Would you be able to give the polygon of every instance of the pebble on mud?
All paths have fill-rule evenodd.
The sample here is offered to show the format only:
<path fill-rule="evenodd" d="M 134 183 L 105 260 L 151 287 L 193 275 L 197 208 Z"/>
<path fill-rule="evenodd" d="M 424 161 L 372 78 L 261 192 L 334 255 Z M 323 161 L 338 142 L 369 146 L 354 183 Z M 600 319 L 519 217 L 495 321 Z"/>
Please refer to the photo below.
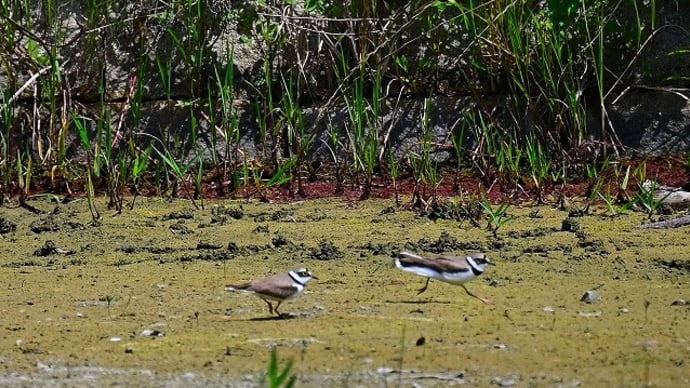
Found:
<path fill-rule="evenodd" d="M 376 373 L 380 375 L 387 375 L 395 372 L 395 369 L 388 367 L 380 367 L 376 369 Z"/>
<path fill-rule="evenodd" d="M 580 300 L 582 302 L 589 304 L 593 303 L 598 302 L 600 298 L 600 294 L 596 291 L 591 290 L 587 290 L 582 296 Z"/>
<path fill-rule="evenodd" d="M 675 299 L 671 304 L 671 306 L 686 306 L 690 305 L 690 304 L 687 300 L 681 299 Z"/>
<path fill-rule="evenodd" d="M 162 332 L 154 329 L 144 329 L 141 333 L 140 335 L 144 337 L 162 337 L 166 335 Z"/>
<path fill-rule="evenodd" d="M 500 387 L 511 387 L 517 384 L 517 379 L 515 378 L 505 378 L 495 377 L 490 381 Z"/>
<path fill-rule="evenodd" d="M 602 312 L 600 311 L 588 312 L 578 311 L 578 316 L 590 318 L 588 317 L 600 317 L 602 316 Z"/>

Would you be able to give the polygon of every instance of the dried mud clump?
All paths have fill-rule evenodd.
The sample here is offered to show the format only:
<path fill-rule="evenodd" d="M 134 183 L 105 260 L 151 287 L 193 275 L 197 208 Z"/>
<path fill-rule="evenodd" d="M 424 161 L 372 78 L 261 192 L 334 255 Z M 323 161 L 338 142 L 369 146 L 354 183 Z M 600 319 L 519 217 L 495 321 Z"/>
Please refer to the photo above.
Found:
<path fill-rule="evenodd" d="M 332 241 L 328 240 L 321 240 L 318 247 L 309 249 L 308 256 L 313 259 L 323 261 L 339 259 L 343 257 L 343 254 L 338 247 L 335 246 Z"/>
<path fill-rule="evenodd" d="M 608 253 L 608 249 L 605 249 L 603 241 L 597 239 L 589 235 L 582 231 L 580 231 L 575 234 L 578 241 L 578 246 L 585 249 L 585 251 L 589 252 L 602 253 Z"/>
<path fill-rule="evenodd" d="M 415 251 L 426 252 L 430 252 L 439 254 L 453 251 L 462 250 L 477 251 L 483 249 L 479 243 L 471 241 L 467 241 L 459 242 L 456 237 L 452 236 L 447 232 L 443 230 L 437 240 L 433 241 L 427 238 L 422 238 L 416 243 L 405 243 L 405 249 Z"/>
<path fill-rule="evenodd" d="M 192 234 L 195 232 L 187 226 L 184 222 L 184 220 L 179 220 L 178 222 L 174 223 L 169 226 L 170 230 L 173 234 L 178 234 L 185 235 Z"/>
<path fill-rule="evenodd" d="M 428 217 L 431 220 L 439 220 L 437 219 L 460 221 L 468 221 L 477 227 L 483 215 L 483 209 L 481 205 L 478 201 L 459 203 L 445 200 L 443 201 L 435 201 L 428 207 L 419 211 L 419 215 Z"/>
<path fill-rule="evenodd" d="M 273 247 L 278 248 L 286 246 L 291 247 L 295 245 L 291 240 L 282 235 L 278 235 L 271 239 Z"/>
<path fill-rule="evenodd" d="M 16 224 L 2 217 L 0 217 L 0 234 L 5 234 L 13 232 L 16 230 Z"/>
<path fill-rule="evenodd" d="M 53 255 L 57 253 L 57 249 L 53 241 L 51 240 L 47 240 L 42 247 L 38 249 L 33 252 L 33 256 L 38 256 L 43 257 Z"/>
<path fill-rule="evenodd" d="M 142 246 L 124 246 L 120 247 L 115 248 L 116 253 L 118 251 L 128 254 L 134 254 L 142 252 L 148 252 L 146 253 L 156 254 L 160 255 L 174 253 L 175 249 L 171 247 Z"/>
<path fill-rule="evenodd" d="M 530 238 L 534 238 L 546 236 L 552 233 L 560 231 L 556 228 L 548 228 L 541 227 L 537 228 L 523 231 L 511 231 L 507 233 L 507 236 L 511 238 L 517 239 Z"/>
<path fill-rule="evenodd" d="M 223 225 L 227 223 L 230 219 L 241 220 L 244 216 L 244 210 L 241 206 L 239 207 L 228 207 L 221 205 L 211 209 L 211 224 L 218 224 Z"/>
<path fill-rule="evenodd" d="M 234 242 L 230 241 L 227 246 L 227 251 L 230 253 L 239 253 L 240 249 L 238 245 Z"/>
<path fill-rule="evenodd" d="M 394 214 L 396 213 L 396 211 L 395 207 L 391 206 L 387 206 L 389 207 L 386 207 L 379 212 L 379 215 L 383 215 Z"/>
<path fill-rule="evenodd" d="M 366 251 L 371 252 L 371 254 L 375 256 L 382 255 L 389 255 L 399 250 L 397 246 L 393 243 L 376 243 L 368 242 L 356 248 Z"/>
<path fill-rule="evenodd" d="M 269 229 L 268 225 L 260 225 L 256 227 L 252 232 L 257 234 L 261 233 L 263 234 L 267 234 L 269 233 Z"/>
<path fill-rule="evenodd" d="M 232 259 L 233 255 L 227 251 L 203 251 L 193 254 L 185 254 L 172 261 L 177 262 L 186 263 L 198 261 L 224 261 Z"/>
<path fill-rule="evenodd" d="M 305 218 L 312 222 L 317 222 L 325 220 L 331 218 L 327 213 L 322 210 L 318 209 L 315 209 L 310 213 L 305 216 Z"/>
<path fill-rule="evenodd" d="M 189 209 L 184 209 L 186 210 L 174 211 L 169 213 L 162 216 L 161 215 L 161 220 L 163 221 L 174 220 L 193 219 L 194 218 L 194 214 L 193 210 Z"/>
<path fill-rule="evenodd" d="M 45 232 L 51 232 L 58 231 L 65 227 L 72 229 L 78 229 L 83 228 L 83 225 L 78 223 L 67 220 L 63 220 L 62 217 L 59 217 L 53 214 L 47 215 L 49 216 L 39 218 L 39 219 L 31 222 L 29 226 L 30 230 L 35 233 L 39 234 Z"/>
<path fill-rule="evenodd" d="M 268 213 L 263 213 L 259 214 L 254 217 L 254 222 L 259 223 L 268 221 L 279 222 L 298 222 L 295 217 L 293 211 L 281 209 L 282 210 L 278 210 Z"/>
<path fill-rule="evenodd" d="M 533 244 L 522 249 L 522 253 L 524 254 L 528 253 L 545 254 L 552 251 L 556 251 L 565 253 L 569 254 L 572 253 L 573 247 L 567 244 L 557 244 L 553 246 L 549 244 Z"/>
<path fill-rule="evenodd" d="M 226 251 L 230 254 L 234 255 L 239 254 L 254 254 L 262 252 L 272 248 L 269 246 L 261 246 L 252 244 L 240 247 L 236 242 L 230 241 L 227 246 L 227 250 Z"/>
<path fill-rule="evenodd" d="M 580 230 L 580 226 L 579 222 L 576 218 L 572 217 L 569 216 L 563 220 L 561 228 L 561 231 L 568 232 L 572 232 L 574 233 L 579 231 Z"/>
<path fill-rule="evenodd" d="M 196 249 L 199 250 L 215 250 L 220 249 L 223 247 L 220 245 L 214 244 L 209 242 L 201 241 L 197 243 Z"/>
<path fill-rule="evenodd" d="M 58 206 L 52 212 L 33 221 L 29 225 L 29 230 L 37 234 L 45 232 L 55 232 L 64 229 L 71 229 L 75 230 L 80 229 L 84 229 L 85 225 L 78 222 L 73 221 L 74 214 L 63 214 Z M 102 225 L 97 221 L 91 221 L 88 225 L 97 227 Z"/>

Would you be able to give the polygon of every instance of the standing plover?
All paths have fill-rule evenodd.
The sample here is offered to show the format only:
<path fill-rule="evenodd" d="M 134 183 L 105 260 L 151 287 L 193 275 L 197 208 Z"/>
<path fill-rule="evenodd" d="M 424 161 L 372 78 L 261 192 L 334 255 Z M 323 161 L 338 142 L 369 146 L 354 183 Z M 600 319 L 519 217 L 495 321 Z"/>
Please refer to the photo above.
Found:
<path fill-rule="evenodd" d="M 280 317 L 286 316 L 279 312 L 278 309 L 282 302 L 298 297 L 303 291 L 307 282 L 313 279 L 318 279 L 310 271 L 305 268 L 301 268 L 284 273 L 274 275 L 264 278 L 237 285 L 228 285 L 225 289 L 229 291 L 244 291 L 253 293 L 262 299 L 268 304 L 270 314 L 274 313 Z M 278 302 L 274 308 L 271 301 Z"/>
<path fill-rule="evenodd" d="M 426 291 L 431 278 L 463 287 L 467 294 L 478 299 L 484 303 L 489 304 L 491 301 L 472 294 L 463 284 L 481 275 L 490 262 L 487 256 L 482 253 L 476 253 L 465 256 L 455 256 L 443 255 L 431 257 L 424 257 L 405 251 L 397 254 L 395 261 L 396 267 L 404 271 L 411 272 L 428 278 L 424 286 L 418 290 L 418 295 Z"/>

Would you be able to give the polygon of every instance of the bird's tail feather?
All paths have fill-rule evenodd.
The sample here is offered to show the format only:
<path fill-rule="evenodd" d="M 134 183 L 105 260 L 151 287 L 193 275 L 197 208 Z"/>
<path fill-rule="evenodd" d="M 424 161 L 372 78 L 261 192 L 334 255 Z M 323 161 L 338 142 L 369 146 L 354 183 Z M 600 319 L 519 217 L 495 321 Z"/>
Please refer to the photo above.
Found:
<path fill-rule="evenodd" d="M 226 291 L 236 291 L 245 290 L 251 286 L 251 283 L 242 283 L 244 284 L 234 285 L 226 285 L 225 288 Z"/>
<path fill-rule="evenodd" d="M 408 251 L 402 251 L 397 254 L 397 258 L 405 258 L 405 257 L 418 259 L 422 259 L 422 257 Z"/>

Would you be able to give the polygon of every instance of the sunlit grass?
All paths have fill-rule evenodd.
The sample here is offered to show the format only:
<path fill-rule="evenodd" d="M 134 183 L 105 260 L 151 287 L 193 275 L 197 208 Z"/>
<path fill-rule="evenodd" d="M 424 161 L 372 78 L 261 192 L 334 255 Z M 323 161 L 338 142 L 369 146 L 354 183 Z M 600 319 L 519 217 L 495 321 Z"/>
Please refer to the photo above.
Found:
<path fill-rule="evenodd" d="M 84 1 L 84 46 L 93 56 L 83 71 L 92 75 L 83 89 L 92 91 L 88 107 L 73 98 L 74 75 L 66 72 L 69 61 L 63 44 L 71 37 L 59 2 L 45 2 L 45 33 L 39 31 L 27 1 L 0 4 L 0 13 L 7 23 L 0 24 L 0 66 L 8 81 L 1 100 L 0 174 L 5 196 L 12 186 L 25 194 L 49 175 L 51 189 L 70 191 L 75 182 L 110 197 L 110 207 L 121 212 L 123 190 L 138 193 L 143 182 L 156 186 L 158 193 L 180 193 L 192 199 L 202 199 L 205 179 L 213 179 L 224 195 L 237 195 L 244 185 L 254 188 L 246 191 L 263 197 L 269 187 L 285 187 L 292 195 L 304 196 L 304 177 L 317 145 L 325 142 L 331 157 L 329 171 L 340 193 L 347 184 L 360 188 L 361 199 L 371 196 L 376 178 L 391 179 L 397 199 L 399 178 L 409 172 L 414 183 L 413 204 L 433 203 L 445 176 L 439 172 L 450 165 L 434 156 L 441 148 L 452 149 L 455 163 L 449 167 L 458 193 L 461 172 L 471 169 L 489 188 L 498 182 L 518 191 L 528 190 L 542 202 L 550 187 L 576 179 L 569 174 L 590 172 L 619 151 L 617 136 L 606 121 L 605 101 L 616 87 L 605 80 L 608 35 L 621 32 L 632 48 L 631 62 L 656 29 L 656 3 L 646 7 L 633 0 L 635 16 L 631 31 L 615 26 L 617 6 L 606 2 L 548 2 L 538 8 L 526 1 L 408 3 L 398 9 L 380 8 L 369 2 L 337 6 L 321 1 L 307 2 L 302 19 L 299 9 L 287 7 L 294 15 L 264 2 L 223 10 L 201 1 L 177 0 L 138 10 L 137 15 L 119 15 L 117 5 L 93 1 Z M 430 108 L 445 76 L 438 61 L 453 58 L 457 72 L 450 94 L 464 93 L 470 103 L 461 108 L 442 145 Z M 255 43 L 261 56 L 255 72 L 237 77 L 235 47 L 225 41 L 224 54 L 218 55 L 213 23 L 236 20 L 246 34 L 242 40 Z M 129 47 L 135 60 L 128 91 L 113 91 L 104 48 L 116 42 L 132 22 L 141 41 Z M 426 97 L 414 138 L 416 146 L 393 153 L 391 134 L 402 114 L 389 100 L 391 96 Z M 157 133 L 144 133 L 143 99 L 164 98 L 170 112 L 184 112 L 185 129 L 160 126 Z M 596 94 L 602 131 L 601 154 L 584 156 L 588 116 L 583 96 L 588 88 Z M 245 88 L 257 120 L 247 133 L 258 133 L 255 151 L 241 142 L 237 86 Z M 325 112 L 341 106 L 347 119 L 336 123 L 328 112 L 309 122 L 305 115 L 306 104 L 321 103 Z M 590 201 L 612 199 L 601 191 L 604 177 L 590 173 Z M 505 114 L 482 100 L 484 94 L 509 94 Z M 615 198 L 621 204 L 631 176 L 630 169 L 614 178 L 621 187 Z M 463 37 L 460 47 L 453 48 L 446 43 L 449 36 Z M 160 42 L 147 42 L 149 36 L 157 36 Z M 644 25 L 645 18 L 651 20 L 652 30 Z M 319 76 L 334 84 L 322 85 Z"/>

